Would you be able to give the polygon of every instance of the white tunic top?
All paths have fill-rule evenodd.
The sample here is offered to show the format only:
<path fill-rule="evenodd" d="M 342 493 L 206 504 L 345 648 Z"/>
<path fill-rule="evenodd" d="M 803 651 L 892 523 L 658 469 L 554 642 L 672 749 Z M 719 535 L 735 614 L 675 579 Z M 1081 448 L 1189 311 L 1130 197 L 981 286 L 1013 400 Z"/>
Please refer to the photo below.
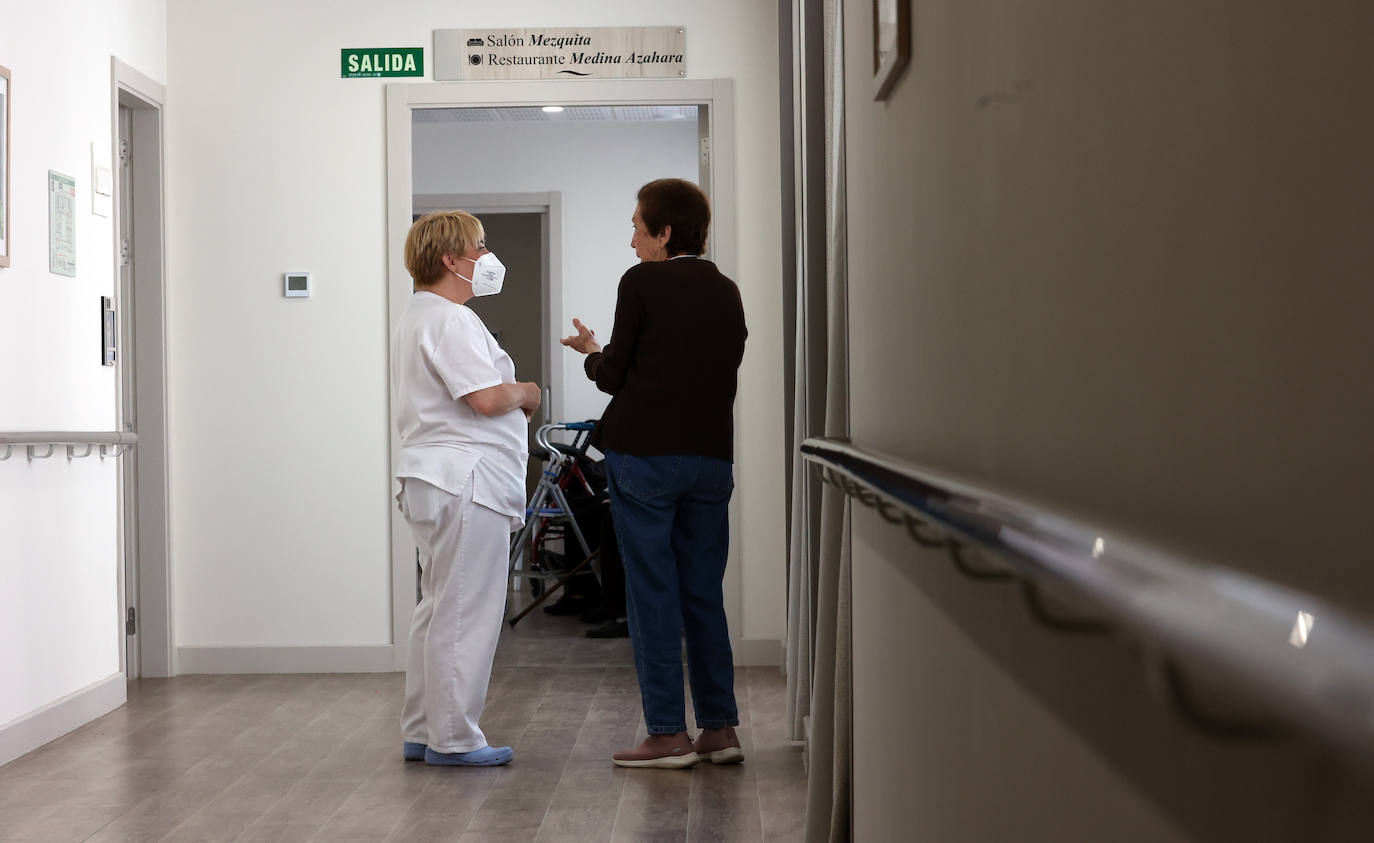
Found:
<path fill-rule="evenodd" d="M 479 414 L 462 398 L 473 392 L 501 384 L 515 383 L 515 364 L 472 310 L 423 289 L 411 296 L 399 321 L 392 347 L 392 381 L 397 391 L 393 414 L 402 445 L 396 476 L 418 478 L 452 494 L 462 495 L 469 476 L 473 478 L 472 501 L 511 517 L 514 530 L 523 524 L 526 469 L 528 459 L 527 420 L 520 409 L 496 417 Z"/>

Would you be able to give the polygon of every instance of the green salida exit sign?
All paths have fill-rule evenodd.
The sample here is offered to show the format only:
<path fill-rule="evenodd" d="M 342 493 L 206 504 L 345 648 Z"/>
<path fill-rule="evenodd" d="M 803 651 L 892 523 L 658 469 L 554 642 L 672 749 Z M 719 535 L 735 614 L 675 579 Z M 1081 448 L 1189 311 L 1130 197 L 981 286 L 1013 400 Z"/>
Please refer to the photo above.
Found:
<path fill-rule="evenodd" d="M 424 73 L 422 47 L 414 48 L 362 48 L 341 50 L 341 77 L 346 78 L 375 77 L 422 77 Z"/>

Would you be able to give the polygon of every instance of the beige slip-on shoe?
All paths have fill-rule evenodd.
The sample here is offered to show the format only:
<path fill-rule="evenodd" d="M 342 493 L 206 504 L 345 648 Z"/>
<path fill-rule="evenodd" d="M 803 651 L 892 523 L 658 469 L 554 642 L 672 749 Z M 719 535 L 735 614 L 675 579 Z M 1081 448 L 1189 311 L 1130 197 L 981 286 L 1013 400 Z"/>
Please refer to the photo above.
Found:
<path fill-rule="evenodd" d="M 736 764 L 744 761 L 744 755 L 734 728 L 727 727 L 716 729 L 705 729 L 693 744 L 693 750 L 700 759 L 715 764 Z"/>

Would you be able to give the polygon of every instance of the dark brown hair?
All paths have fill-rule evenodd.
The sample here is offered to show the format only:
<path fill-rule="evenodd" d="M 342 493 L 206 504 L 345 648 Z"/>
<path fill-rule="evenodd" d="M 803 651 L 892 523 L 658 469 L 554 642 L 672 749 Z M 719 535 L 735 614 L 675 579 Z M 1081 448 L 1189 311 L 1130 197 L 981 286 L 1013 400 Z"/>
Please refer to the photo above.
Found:
<path fill-rule="evenodd" d="M 666 248 L 669 256 L 684 254 L 700 255 L 704 253 L 711 216 L 709 202 L 705 194 L 696 184 L 680 179 L 658 179 L 643 186 L 637 194 L 640 216 L 650 236 L 660 236 L 667 225 L 672 229 Z"/>

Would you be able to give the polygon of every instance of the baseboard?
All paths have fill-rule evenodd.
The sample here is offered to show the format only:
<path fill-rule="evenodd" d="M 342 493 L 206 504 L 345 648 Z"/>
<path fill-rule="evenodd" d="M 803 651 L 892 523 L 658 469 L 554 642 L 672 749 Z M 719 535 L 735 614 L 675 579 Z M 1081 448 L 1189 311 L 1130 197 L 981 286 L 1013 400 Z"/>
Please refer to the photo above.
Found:
<path fill-rule="evenodd" d="M 735 666 L 782 666 L 784 650 L 781 641 L 774 639 L 734 639 L 732 644 Z"/>
<path fill-rule="evenodd" d="M 274 646 L 252 647 L 184 646 L 177 648 L 178 674 L 332 673 L 391 672 L 395 670 L 392 645 L 372 646 Z"/>
<path fill-rule="evenodd" d="M 374 646 L 330 646 L 308 647 L 271 646 L 259 647 L 182 646 L 177 649 L 178 674 L 332 673 L 391 672 L 396 671 L 393 645 Z M 774 639 L 736 639 L 732 644 L 736 666 L 781 666 L 783 659 L 782 643 Z"/>
<path fill-rule="evenodd" d="M 117 673 L 57 700 L 31 713 L 0 726 L 0 765 L 10 762 L 122 706 L 127 701 L 127 681 L 124 673 Z"/>

